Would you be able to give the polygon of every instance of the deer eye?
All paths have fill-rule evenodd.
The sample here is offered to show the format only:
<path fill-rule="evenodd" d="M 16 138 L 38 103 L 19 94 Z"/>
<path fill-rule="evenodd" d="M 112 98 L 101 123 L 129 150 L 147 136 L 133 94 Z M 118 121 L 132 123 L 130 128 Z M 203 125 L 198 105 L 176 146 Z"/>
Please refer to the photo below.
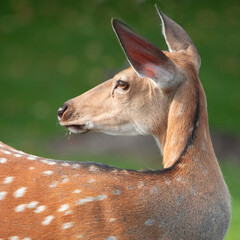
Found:
<path fill-rule="evenodd" d="M 120 88 L 120 89 L 125 91 L 128 90 L 130 85 L 128 85 L 130 84 L 126 82 L 121 80 L 118 80 L 117 83 L 117 87 Z"/>

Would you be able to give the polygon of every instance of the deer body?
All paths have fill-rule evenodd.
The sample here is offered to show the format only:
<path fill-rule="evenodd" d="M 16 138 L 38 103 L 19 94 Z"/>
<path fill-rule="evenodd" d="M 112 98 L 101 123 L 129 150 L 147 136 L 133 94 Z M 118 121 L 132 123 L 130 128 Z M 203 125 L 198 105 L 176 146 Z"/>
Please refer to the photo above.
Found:
<path fill-rule="evenodd" d="M 184 30 L 165 15 L 159 12 L 163 25 L 163 30 L 170 52 L 160 50 L 117 20 L 113 20 L 113 26 L 130 63 L 131 67 L 121 72 L 114 77 L 89 91 L 65 103 L 58 113 L 60 124 L 77 133 L 84 133 L 90 131 L 101 131 L 109 134 L 142 135 L 150 134 L 154 136 L 163 154 L 164 169 L 155 171 L 148 170 L 144 171 L 124 170 L 96 163 L 66 162 L 45 159 L 23 153 L 2 144 L 0 146 L 0 239 L 103 239 L 107 240 L 134 239 L 223 239 L 229 226 L 231 212 L 230 197 L 212 147 L 208 126 L 205 95 L 197 74 L 200 64 L 200 58 L 195 47 Z"/>
<path fill-rule="evenodd" d="M 80 163 L 56 161 L 36 157 L 15 151 L 4 145 L 1 154 L 7 161 L 1 164 L 0 221 L 1 226 L 0 235 L 2 239 L 8 239 L 17 235 L 21 239 L 27 238 L 32 239 L 102 239 L 219 239 L 224 236 L 229 220 L 227 190 L 216 162 L 214 164 L 218 171 L 214 171 L 209 168 L 209 163 L 194 159 L 181 161 L 182 166 L 169 171 L 141 172 L 123 170 L 93 163 Z M 206 187 L 206 183 L 212 183 L 210 186 Z M 197 175 L 201 176 L 200 181 Z"/>

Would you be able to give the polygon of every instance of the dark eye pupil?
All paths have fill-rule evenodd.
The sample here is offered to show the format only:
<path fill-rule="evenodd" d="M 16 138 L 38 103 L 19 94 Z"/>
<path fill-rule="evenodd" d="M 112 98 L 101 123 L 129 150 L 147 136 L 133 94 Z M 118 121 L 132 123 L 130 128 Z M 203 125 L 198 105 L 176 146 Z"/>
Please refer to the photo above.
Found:
<path fill-rule="evenodd" d="M 128 83 L 121 80 L 118 80 L 117 83 L 118 83 L 118 87 L 119 87 L 124 90 L 127 90 L 129 88 L 129 84 Z"/>

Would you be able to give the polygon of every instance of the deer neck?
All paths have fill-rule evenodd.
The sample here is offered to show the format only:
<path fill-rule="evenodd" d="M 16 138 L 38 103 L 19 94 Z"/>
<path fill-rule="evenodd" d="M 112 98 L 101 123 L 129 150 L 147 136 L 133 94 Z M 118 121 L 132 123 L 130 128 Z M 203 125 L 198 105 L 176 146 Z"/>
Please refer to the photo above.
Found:
<path fill-rule="evenodd" d="M 215 158 L 215 154 L 212 145 L 209 132 L 207 111 L 206 108 L 206 101 L 204 92 L 201 83 L 196 75 L 194 82 L 186 82 L 178 91 L 175 95 L 170 105 L 167 123 L 167 128 L 165 134 L 155 136 L 160 146 L 162 146 L 163 160 L 164 168 L 168 168 L 181 161 L 182 158 L 187 159 L 198 160 L 204 156 L 205 161 L 210 158 Z"/>

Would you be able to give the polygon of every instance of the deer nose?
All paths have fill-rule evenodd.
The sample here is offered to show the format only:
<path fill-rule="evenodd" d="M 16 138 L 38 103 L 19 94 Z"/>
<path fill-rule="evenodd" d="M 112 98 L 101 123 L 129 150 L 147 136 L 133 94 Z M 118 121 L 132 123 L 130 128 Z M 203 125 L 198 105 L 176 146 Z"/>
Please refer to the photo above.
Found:
<path fill-rule="evenodd" d="M 60 121 L 64 113 L 67 109 L 69 105 L 68 103 L 64 103 L 58 110 L 57 114 L 58 118 L 59 122 Z"/>

